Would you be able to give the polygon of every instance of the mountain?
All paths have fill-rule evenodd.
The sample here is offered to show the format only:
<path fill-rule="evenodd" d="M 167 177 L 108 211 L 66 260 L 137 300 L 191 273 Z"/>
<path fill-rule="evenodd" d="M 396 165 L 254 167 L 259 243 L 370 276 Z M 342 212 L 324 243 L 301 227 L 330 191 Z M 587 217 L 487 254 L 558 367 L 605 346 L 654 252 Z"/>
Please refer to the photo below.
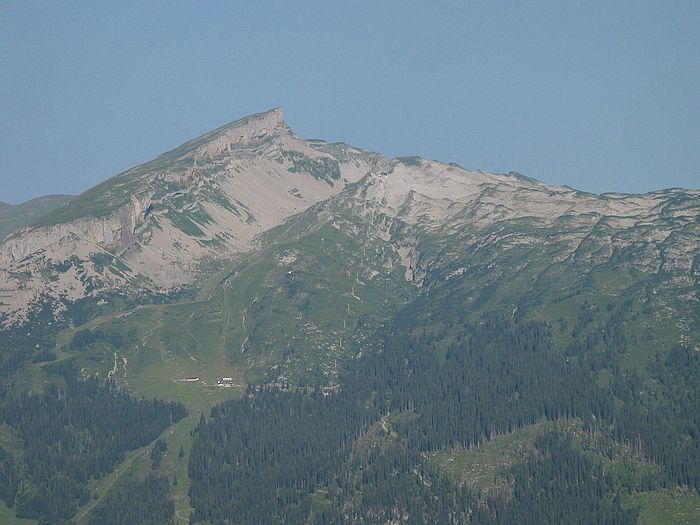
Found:
<path fill-rule="evenodd" d="M 229 257 L 250 248 L 255 236 L 356 180 L 367 171 L 371 155 L 354 155 L 352 161 L 343 162 L 295 137 L 283 121 L 281 110 L 276 109 L 239 120 L 187 143 L 147 163 L 118 175 L 77 197 L 66 206 L 47 214 L 25 231 L 15 233 L 0 246 L 0 288 L 15 290 L 8 313 L 15 321 L 26 317 L 29 305 L 39 300 L 55 301 L 53 309 L 62 309 L 62 303 L 109 290 L 152 291 L 171 290 L 191 282 L 196 277 L 200 264 L 208 258 Z M 18 272 L 26 276 L 21 283 L 14 277 Z M 338 152 L 346 151 L 350 159 L 349 149 L 338 146 Z M 47 280 L 47 270 L 53 277 Z"/>
<path fill-rule="evenodd" d="M 108 302 L 117 293 L 138 301 L 171 301 L 173 296 L 198 290 L 238 259 L 244 265 L 208 288 L 209 304 L 215 304 L 219 294 L 233 295 L 240 304 L 217 304 L 222 317 L 207 319 L 223 337 L 250 355 L 247 367 L 271 380 L 311 375 L 325 381 L 334 374 L 329 365 L 359 352 L 373 322 L 378 326 L 406 302 L 463 293 L 465 304 L 498 307 L 522 316 L 536 312 L 550 315 L 562 305 L 580 302 L 584 296 L 629 298 L 642 304 L 653 296 L 656 325 L 678 325 L 663 335 L 666 344 L 692 339 L 697 311 L 699 191 L 672 189 L 641 195 L 591 194 L 543 183 L 516 173 L 491 174 L 415 157 L 392 159 L 345 145 L 298 139 L 284 122 L 279 108 L 233 122 L 106 181 L 8 238 L 0 247 L 1 289 L 14 290 L 5 311 L 10 322 L 21 322 L 42 303 L 58 314 L 87 301 L 91 305 Z M 296 341 L 305 341 L 305 348 L 289 353 Z M 271 330 L 279 323 L 290 324 L 276 335 Z"/>
<path fill-rule="evenodd" d="M 48 195 L 33 199 L 17 205 L 11 205 L 0 201 L 0 240 L 6 238 L 10 233 L 30 225 L 36 220 L 47 213 L 64 206 L 68 204 L 73 197 L 69 195 Z"/>
<path fill-rule="evenodd" d="M 697 391 L 700 306 L 700 190 L 674 188 L 643 194 L 593 194 L 541 182 L 517 173 L 493 174 L 417 157 L 391 158 L 344 144 L 297 138 L 278 108 L 230 123 L 102 183 L 8 235 L 0 246 L 0 298 L 4 329 L 0 333 L 0 368 L 15 387 L 69 382 L 70 373 L 102 378 L 135 395 L 183 402 L 192 413 L 174 425 L 171 439 L 189 453 L 189 465 L 171 456 L 157 472 L 177 472 L 180 484 L 166 489 L 152 480 L 153 492 L 175 495 L 179 511 L 216 523 L 238 514 L 247 522 L 292 523 L 398 522 L 409 514 L 418 524 L 440 514 L 448 522 L 494 523 L 527 512 L 536 523 L 552 508 L 567 522 L 584 500 L 601 522 L 634 522 L 635 505 L 672 505 L 662 490 L 680 490 L 689 505 L 697 504 Z M 113 488 L 98 486 L 99 516 L 118 511 Z M 581 485 L 568 477 L 570 464 L 580 465 Z M 94 507 L 89 504 L 78 514 L 83 523 Z M 567 488 L 550 493 L 549 478 Z M 198 421 L 214 405 L 211 421 Z M 307 386 L 320 389 L 306 397 Z"/>

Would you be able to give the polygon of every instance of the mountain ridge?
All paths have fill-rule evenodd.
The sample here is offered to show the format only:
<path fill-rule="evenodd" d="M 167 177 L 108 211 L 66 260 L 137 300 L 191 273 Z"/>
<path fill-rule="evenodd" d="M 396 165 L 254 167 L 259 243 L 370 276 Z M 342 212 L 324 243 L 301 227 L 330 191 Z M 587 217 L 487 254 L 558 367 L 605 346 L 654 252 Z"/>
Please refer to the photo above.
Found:
<path fill-rule="evenodd" d="M 494 174 L 418 157 L 387 157 L 340 143 L 299 139 L 285 122 L 281 108 L 275 108 L 230 122 L 185 143 L 153 159 L 104 181 L 0 243 L 0 288 L 16 290 L 14 300 L 4 308 L 11 321 L 25 320 L 33 302 L 51 300 L 55 311 L 62 311 L 70 301 L 108 291 L 163 293 L 193 283 L 206 260 L 224 259 L 253 249 L 259 235 L 307 209 L 328 199 L 373 223 L 377 215 L 420 231 L 420 235 L 441 234 L 469 227 L 480 231 L 500 222 L 526 221 L 541 225 L 564 220 L 590 222 L 589 230 L 602 220 L 620 230 L 654 220 L 675 207 L 676 221 L 693 223 L 700 190 L 668 189 L 642 194 L 590 194 L 564 186 L 551 185 L 515 172 Z M 410 238 L 393 243 L 410 281 L 421 283 L 420 255 Z M 571 236 L 571 254 L 581 243 L 579 234 Z M 383 239 L 390 242 L 392 233 L 386 230 Z M 102 260 L 111 261 L 106 272 Z"/>

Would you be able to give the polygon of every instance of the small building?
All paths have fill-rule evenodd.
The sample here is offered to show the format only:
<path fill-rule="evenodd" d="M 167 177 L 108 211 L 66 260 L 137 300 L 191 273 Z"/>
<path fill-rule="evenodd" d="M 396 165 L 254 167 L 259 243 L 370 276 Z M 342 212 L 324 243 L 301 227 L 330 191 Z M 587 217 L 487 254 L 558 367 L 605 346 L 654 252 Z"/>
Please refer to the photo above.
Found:
<path fill-rule="evenodd" d="M 217 386 L 222 387 L 233 387 L 233 378 L 229 377 L 224 377 L 218 380 L 217 381 Z"/>

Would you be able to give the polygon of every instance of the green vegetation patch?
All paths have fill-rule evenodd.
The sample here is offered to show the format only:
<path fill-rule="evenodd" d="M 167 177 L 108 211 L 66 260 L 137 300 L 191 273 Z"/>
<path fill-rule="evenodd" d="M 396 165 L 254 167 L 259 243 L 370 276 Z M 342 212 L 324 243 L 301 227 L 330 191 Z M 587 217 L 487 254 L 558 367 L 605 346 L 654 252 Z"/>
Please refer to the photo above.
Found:
<path fill-rule="evenodd" d="M 325 157 L 313 159 L 300 152 L 286 150 L 282 152 L 282 157 L 290 161 L 292 165 L 287 170 L 292 173 L 305 173 L 330 185 L 335 181 L 340 179 L 340 168 L 337 160 Z"/>
<path fill-rule="evenodd" d="M 638 525 L 664 525 L 668 524 L 685 525 L 695 525 L 700 523 L 700 496 L 697 492 L 685 489 L 667 489 L 662 490 L 628 494 L 622 496 L 623 506 L 630 508 L 636 507 L 640 509 Z"/>
<path fill-rule="evenodd" d="M 417 156 L 405 156 L 401 157 L 398 157 L 395 159 L 406 166 L 412 166 L 417 167 L 421 166 L 422 162 L 421 158 Z"/>
<path fill-rule="evenodd" d="M 206 235 L 195 221 L 190 213 L 186 212 L 178 212 L 171 210 L 167 214 L 168 218 L 175 227 L 188 235 L 196 237 L 203 237 Z"/>
<path fill-rule="evenodd" d="M 498 478 L 504 474 L 505 470 L 519 463 L 526 461 L 533 451 L 536 438 L 555 426 L 552 422 L 544 420 L 536 424 L 529 425 L 507 434 L 497 435 L 490 440 L 465 450 L 450 450 L 437 452 L 429 455 L 430 461 L 456 479 L 467 484 L 474 489 L 487 492 L 490 487 L 494 487 Z"/>

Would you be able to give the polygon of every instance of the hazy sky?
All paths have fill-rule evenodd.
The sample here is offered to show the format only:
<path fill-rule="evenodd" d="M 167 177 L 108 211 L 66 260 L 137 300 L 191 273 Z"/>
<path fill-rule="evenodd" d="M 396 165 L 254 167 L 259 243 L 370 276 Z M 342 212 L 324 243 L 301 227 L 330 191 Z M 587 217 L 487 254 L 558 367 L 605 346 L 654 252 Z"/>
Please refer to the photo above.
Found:
<path fill-rule="evenodd" d="M 17 202 L 46 193 L 78 193 L 111 176 L 231 120 L 276 106 L 284 107 L 287 122 L 299 136 L 337 140 L 390 155 L 420 155 L 487 171 L 518 171 L 535 178 L 595 192 L 616 191 L 640 192 L 671 186 L 700 188 L 700 1 L 413 2 L 409 1 L 152 2 L 37 2 L 0 0 L 0 201 Z"/>

